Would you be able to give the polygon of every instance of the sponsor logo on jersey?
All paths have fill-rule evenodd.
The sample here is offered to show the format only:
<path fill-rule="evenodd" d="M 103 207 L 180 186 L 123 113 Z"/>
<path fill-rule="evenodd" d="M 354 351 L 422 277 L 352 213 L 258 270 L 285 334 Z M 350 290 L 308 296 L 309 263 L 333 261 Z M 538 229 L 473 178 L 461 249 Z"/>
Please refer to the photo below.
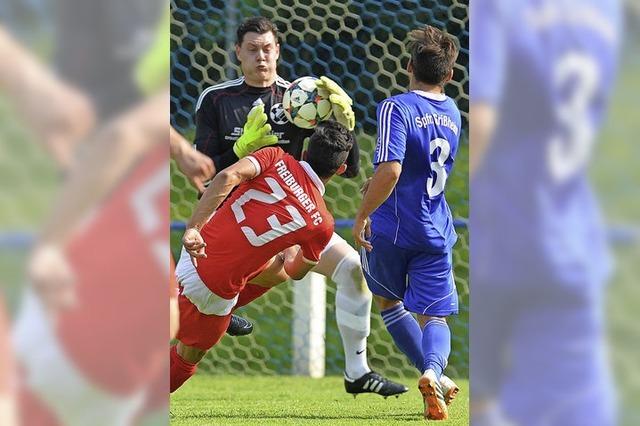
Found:
<path fill-rule="evenodd" d="M 277 132 L 273 131 L 272 134 L 276 135 L 278 138 L 278 145 L 290 144 L 288 143 L 292 142 L 288 139 L 284 139 L 285 133 L 286 132 Z"/>
<path fill-rule="evenodd" d="M 234 127 L 233 132 L 230 134 L 225 136 L 225 140 L 231 140 L 235 141 L 236 140 L 241 136 L 243 132 L 243 128 L 241 127 Z"/>
<path fill-rule="evenodd" d="M 282 103 L 276 103 L 271 107 L 270 112 L 270 118 L 275 124 L 282 125 L 289 123 L 284 113 L 284 109 L 282 105 Z"/>

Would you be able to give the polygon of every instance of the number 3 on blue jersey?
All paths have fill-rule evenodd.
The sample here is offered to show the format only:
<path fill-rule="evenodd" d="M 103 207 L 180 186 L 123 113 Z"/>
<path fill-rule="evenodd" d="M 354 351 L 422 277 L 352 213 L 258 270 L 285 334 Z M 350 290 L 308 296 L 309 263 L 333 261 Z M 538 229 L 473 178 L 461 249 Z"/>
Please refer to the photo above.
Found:
<path fill-rule="evenodd" d="M 429 151 L 430 155 L 430 166 L 431 172 L 426 184 L 426 187 L 429 198 L 434 198 L 439 195 L 444 191 L 445 186 L 448 175 L 444 165 L 449 158 L 451 149 L 449 142 L 443 138 L 437 138 L 430 141 Z M 440 152 L 433 162 L 433 157 L 438 147 L 440 148 Z"/>

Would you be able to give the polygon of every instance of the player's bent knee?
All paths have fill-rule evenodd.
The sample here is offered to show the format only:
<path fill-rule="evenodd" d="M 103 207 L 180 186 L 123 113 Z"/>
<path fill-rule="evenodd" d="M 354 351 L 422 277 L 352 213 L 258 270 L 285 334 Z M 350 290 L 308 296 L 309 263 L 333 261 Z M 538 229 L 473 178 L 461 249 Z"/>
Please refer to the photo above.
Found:
<path fill-rule="evenodd" d="M 447 325 L 447 322 L 446 317 L 442 317 L 423 315 L 418 315 L 418 321 L 421 327 L 425 327 L 427 323 L 433 322 L 440 323 L 446 325 Z"/>
<path fill-rule="evenodd" d="M 381 311 L 389 309 L 401 303 L 401 301 L 400 300 L 396 300 L 388 299 L 384 297 L 376 295 L 373 296 L 373 297 L 378 308 Z"/>
<path fill-rule="evenodd" d="M 340 262 L 336 266 L 332 275 L 331 278 L 337 285 L 339 287 L 344 285 L 351 286 L 360 292 L 368 292 L 361 265 L 359 256 L 355 250 L 352 249 L 346 253 Z"/>
<path fill-rule="evenodd" d="M 178 342 L 177 347 L 177 351 L 178 355 L 186 361 L 194 364 L 199 362 L 205 355 L 207 351 L 202 350 L 194 347 L 185 345 L 181 342 Z"/>

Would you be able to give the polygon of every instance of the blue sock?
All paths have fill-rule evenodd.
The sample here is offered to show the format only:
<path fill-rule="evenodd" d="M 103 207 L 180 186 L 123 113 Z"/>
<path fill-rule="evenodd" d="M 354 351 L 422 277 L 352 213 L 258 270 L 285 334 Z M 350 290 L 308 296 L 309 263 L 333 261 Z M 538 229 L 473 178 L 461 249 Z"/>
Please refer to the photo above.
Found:
<path fill-rule="evenodd" d="M 423 372 L 429 369 L 434 370 L 439 380 L 444 369 L 446 368 L 451 348 L 451 335 L 449 327 L 447 323 L 444 319 L 432 319 L 427 322 L 423 331 L 422 343 L 422 347 L 424 355 L 424 359 Z"/>
<path fill-rule="evenodd" d="M 423 367 L 424 361 L 422 346 L 422 332 L 419 325 L 413 316 L 406 310 L 401 302 L 400 304 L 380 312 L 387 329 L 391 335 L 396 345 L 410 360 L 419 371 Z"/>

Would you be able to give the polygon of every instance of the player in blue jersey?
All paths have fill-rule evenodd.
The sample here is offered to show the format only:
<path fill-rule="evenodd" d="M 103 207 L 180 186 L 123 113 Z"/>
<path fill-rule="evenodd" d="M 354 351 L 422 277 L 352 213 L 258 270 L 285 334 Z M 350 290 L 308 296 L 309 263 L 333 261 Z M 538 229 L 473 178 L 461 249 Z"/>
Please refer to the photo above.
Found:
<path fill-rule="evenodd" d="M 444 85 L 453 78 L 453 67 L 458 54 L 458 44 L 455 38 L 431 26 L 411 31 L 410 59 L 407 69 L 410 75 L 410 91 L 384 100 L 378 107 L 378 137 L 374 160 L 375 170 L 355 219 L 353 234 L 356 244 L 365 248 L 361 259 L 366 279 L 388 330 L 397 345 L 420 371 L 419 387 L 425 402 L 425 418 L 437 420 L 447 419 L 448 415 L 440 380 L 450 352 L 451 336 L 445 317 L 458 312 L 458 299 L 452 271 L 452 248 L 457 238 L 444 190 L 447 178 L 451 171 L 457 150 L 461 128 L 460 112 L 453 100 L 444 94 Z"/>
<path fill-rule="evenodd" d="M 609 94 L 615 79 L 620 27 L 618 0 L 476 0 L 471 11 L 471 135 L 470 275 L 473 319 L 470 334 L 472 425 L 515 424 L 519 425 L 606 426 L 615 424 L 613 393 L 604 348 L 603 285 L 610 270 L 608 249 L 597 203 L 588 180 L 586 169 L 597 131 L 604 118 Z"/>

